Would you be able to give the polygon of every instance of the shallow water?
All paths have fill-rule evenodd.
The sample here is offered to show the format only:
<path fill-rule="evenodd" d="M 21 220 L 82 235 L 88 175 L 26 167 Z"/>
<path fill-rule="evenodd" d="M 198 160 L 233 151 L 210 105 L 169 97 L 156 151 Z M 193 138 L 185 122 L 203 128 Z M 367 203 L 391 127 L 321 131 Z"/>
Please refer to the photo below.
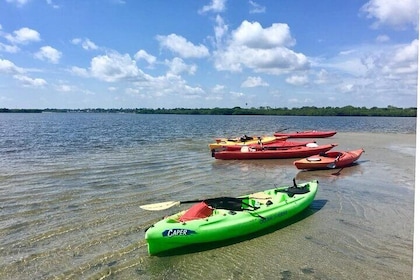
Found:
<path fill-rule="evenodd" d="M 199 279 L 203 277 L 218 279 L 412 279 L 412 264 L 414 197 L 415 122 L 412 118 L 345 118 L 190 116 L 162 116 L 102 114 L 0 114 L 0 172 L 0 279 Z M 162 217 L 180 209 L 176 208 L 158 212 L 150 212 L 140 209 L 138 205 L 169 200 L 184 200 L 222 196 L 236 196 L 280 185 L 291 184 L 294 177 L 300 182 L 317 179 L 321 186 L 312 206 L 294 220 L 262 234 L 223 246 L 215 246 L 190 253 L 163 257 L 149 257 L 144 239 L 144 229 Z M 356 165 L 342 170 L 298 171 L 292 164 L 293 160 L 219 161 L 211 157 L 207 146 L 215 137 L 228 136 L 270 134 L 280 127 L 290 127 L 295 130 L 312 129 L 335 129 L 339 133 L 332 138 L 320 139 L 317 143 L 339 143 L 338 149 L 364 148 L 365 152 Z"/>

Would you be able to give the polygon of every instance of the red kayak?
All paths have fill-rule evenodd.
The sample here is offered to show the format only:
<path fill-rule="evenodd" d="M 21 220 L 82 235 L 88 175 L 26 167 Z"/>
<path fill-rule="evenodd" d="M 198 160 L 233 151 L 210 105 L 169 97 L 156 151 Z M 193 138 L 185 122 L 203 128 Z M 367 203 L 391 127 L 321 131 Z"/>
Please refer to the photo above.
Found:
<path fill-rule="evenodd" d="M 314 143 L 311 143 L 305 146 L 301 146 L 286 148 L 280 148 L 271 150 L 259 150 L 247 147 L 247 146 L 242 147 L 241 150 L 231 151 L 216 151 L 211 154 L 215 159 L 232 160 L 264 159 L 283 159 L 290 158 L 307 157 L 313 155 L 319 154 L 328 151 L 338 145 L 336 144 L 318 145 Z"/>
<path fill-rule="evenodd" d="M 247 146 L 252 149 L 261 150 L 275 150 L 281 148 L 288 148 L 300 146 L 305 146 L 310 143 L 315 143 L 315 141 L 287 141 L 285 136 L 284 139 L 279 139 L 275 141 L 267 143 L 256 144 L 242 145 L 236 145 L 224 146 L 223 145 L 222 150 L 233 151 L 237 150 L 235 151 L 241 150 L 242 147 Z"/>
<path fill-rule="evenodd" d="M 346 151 L 331 151 L 319 154 L 315 156 L 312 156 L 298 160 L 294 161 L 294 165 L 299 169 L 308 169 L 306 170 L 320 169 L 341 168 L 346 167 L 352 164 L 359 159 L 361 155 L 364 151 L 363 149 L 356 149 L 358 150 Z"/>
<path fill-rule="evenodd" d="M 286 136 L 290 138 L 325 138 L 330 137 L 336 134 L 338 132 L 334 131 L 321 131 L 313 130 L 309 130 L 307 131 L 287 132 L 275 132 L 274 135 L 276 137 Z"/>

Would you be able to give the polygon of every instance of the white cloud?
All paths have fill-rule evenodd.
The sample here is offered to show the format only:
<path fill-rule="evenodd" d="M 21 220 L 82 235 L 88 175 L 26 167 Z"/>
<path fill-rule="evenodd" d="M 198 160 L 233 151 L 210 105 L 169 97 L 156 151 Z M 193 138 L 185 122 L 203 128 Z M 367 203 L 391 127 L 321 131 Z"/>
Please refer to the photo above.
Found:
<path fill-rule="evenodd" d="M 70 69 L 70 72 L 78 76 L 83 77 L 89 77 L 89 74 L 87 70 L 86 69 L 74 66 Z"/>
<path fill-rule="evenodd" d="M 291 76 L 286 78 L 286 82 L 289 84 L 296 85 L 303 85 L 308 83 L 308 77 L 305 75 L 293 75 Z"/>
<path fill-rule="evenodd" d="M 146 62 L 150 64 L 154 64 L 156 61 L 156 57 L 147 53 L 147 52 L 143 50 L 139 50 L 134 56 L 135 59 L 138 60 L 142 59 L 146 61 Z"/>
<path fill-rule="evenodd" d="M 211 0 L 211 2 L 209 5 L 205 5 L 204 7 L 199 10 L 199 13 L 213 12 L 218 13 L 222 12 L 225 10 L 225 6 L 226 0 Z"/>
<path fill-rule="evenodd" d="M 419 48 L 418 44 L 418 40 L 414 40 L 409 44 L 400 46 L 391 52 L 388 57 L 384 59 L 385 65 L 381 65 L 382 69 L 385 73 L 391 73 L 399 75 L 400 74 L 416 74 L 418 70 L 418 60 L 417 62 Z"/>
<path fill-rule="evenodd" d="M 195 74 L 197 67 L 196 65 L 189 65 L 184 62 L 181 58 L 174 58 L 174 59 L 170 61 L 168 60 L 165 61 L 165 64 L 169 66 L 171 75 L 172 74 L 177 75 L 181 73 L 186 72 L 191 75 Z"/>
<path fill-rule="evenodd" d="M 73 87 L 71 85 L 65 84 L 61 84 L 56 86 L 57 91 L 62 92 L 69 92 L 73 90 Z"/>
<path fill-rule="evenodd" d="M 181 76 L 168 72 L 166 75 L 154 77 L 145 75 L 144 79 L 134 82 L 131 88 L 142 93 L 146 92 L 149 94 L 148 97 L 155 98 L 160 98 L 166 101 L 166 97 L 171 98 L 175 98 L 178 102 L 181 98 L 186 99 L 203 98 L 204 92 L 203 88 L 189 86 L 186 82 Z"/>
<path fill-rule="evenodd" d="M 47 83 L 44 79 L 36 78 L 34 79 L 27 76 L 21 75 L 14 75 L 13 77 L 21 82 L 23 87 L 42 87 L 46 85 Z"/>
<path fill-rule="evenodd" d="M 321 69 L 317 74 L 316 72 L 316 79 L 314 81 L 315 84 L 324 84 L 328 82 L 329 80 L 329 73 L 325 69 Z"/>
<path fill-rule="evenodd" d="M 20 48 L 14 45 L 8 45 L 1 43 L 0 44 L 0 51 L 2 51 L 10 53 L 17 53 L 20 49 Z"/>
<path fill-rule="evenodd" d="M 366 14 L 367 18 L 372 18 L 376 20 L 371 27 L 377 28 L 383 25 L 387 25 L 396 28 L 403 28 L 409 25 L 413 26 L 418 27 L 419 13 L 419 0 L 388 1 L 390 0 L 371 0 L 362 6 L 361 12 Z"/>
<path fill-rule="evenodd" d="M 159 42 L 161 47 L 168 49 L 173 52 L 177 54 L 183 58 L 200 58 L 205 57 L 209 55 L 209 51 L 205 46 L 201 44 L 197 46 L 192 43 L 188 41 L 183 37 L 175 34 L 171 34 L 167 36 L 158 35 L 156 38 Z"/>
<path fill-rule="evenodd" d="M 266 9 L 264 6 L 262 6 L 254 1 L 250 0 L 249 3 L 251 7 L 250 12 L 251 14 L 264 13 L 265 13 Z"/>
<path fill-rule="evenodd" d="M 36 54 L 35 52 L 35 56 L 37 59 L 44 60 L 48 61 L 54 64 L 57 64 L 59 61 L 62 55 L 62 53 L 54 48 L 50 46 L 43 46 L 45 47 L 41 47 L 39 51 Z"/>
<path fill-rule="evenodd" d="M 267 82 L 263 81 L 261 77 L 247 77 L 247 78 L 241 85 L 241 87 L 249 88 L 258 87 L 265 87 L 270 85 Z"/>
<path fill-rule="evenodd" d="M 339 91 L 343 93 L 349 93 L 355 90 L 355 86 L 356 85 L 352 84 L 345 83 L 341 85 L 336 89 Z"/>
<path fill-rule="evenodd" d="M 217 15 L 216 18 L 216 24 L 214 28 L 216 48 L 220 48 L 222 46 L 223 40 L 228 31 L 228 25 L 225 24 L 223 18 L 219 15 Z"/>
<path fill-rule="evenodd" d="M 25 72 L 22 68 L 18 67 L 12 62 L 8 60 L 4 60 L 0 59 L 0 73 L 13 74 L 19 73 L 23 73 Z"/>
<path fill-rule="evenodd" d="M 5 38 L 12 43 L 17 44 L 26 44 L 32 42 L 36 42 L 41 40 L 40 35 L 37 31 L 26 27 L 20 29 L 13 32 L 13 35 L 9 34 L 6 35 Z"/>
<path fill-rule="evenodd" d="M 119 80 L 138 77 L 141 72 L 137 67 L 135 61 L 131 59 L 128 54 L 123 55 L 116 53 L 110 53 L 112 54 L 103 55 L 94 57 L 91 62 L 90 73 L 91 71 L 92 76 L 104 81 L 110 82 L 114 82 Z"/>
<path fill-rule="evenodd" d="M 305 55 L 293 51 L 287 47 L 294 45 L 295 41 L 290 35 L 289 28 L 286 24 L 274 24 L 270 27 L 265 29 L 258 23 L 251 23 L 245 20 L 237 29 L 232 32 L 232 36 L 226 47 L 215 52 L 215 66 L 217 70 L 225 70 L 235 72 L 241 71 L 244 67 L 249 68 L 256 72 L 272 74 L 280 74 L 295 70 L 303 70 L 309 68 L 309 62 Z"/>
<path fill-rule="evenodd" d="M 373 99 L 380 95 L 385 96 L 400 95 L 415 96 L 417 92 L 418 54 L 418 41 L 417 39 L 407 44 L 393 45 L 381 45 L 370 45 L 360 46 L 357 51 L 347 52 L 329 60 L 328 63 L 321 63 L 315 66 L 321 69 L 328 69 L 329 72 L 325 72 L 321 76 L 317 76 L 316 84 L 324 80 L 329 82 L 323 84 L 328 87 L 335 86 L 337 91 L 344 93 L 350 93 L 355 94 L 352 99 L 364 100 Z"/>
<path fill-rule="evenodd" d="M 256 22 L 251 23 L 251 22 L 244 20 L 237 30 L 232 31 L 232 44 L 234 44 L 248 47 L 249 48 L 253 48 L 268 49 L 278 47 L 290 47 L 295 44 L 295 40 L 291 37 L 289 28 L 287 24 L 277 23 L 272 24 L 270 27 L 263 29 L 260 23 Z"/>
<path fill-rule="evenodd" d="M 125 91 L 126 94 L 134 96 L 138 95 L 140 92 L 140 90 L 136 88 L 126 88 Z"/>
<path fill-rule="evenodd" d="M 230 93 L 232 97 L 236 98 L 240 98 L 244 96 L 244 93 L 235 91 L 231 91 Z"/>
<path fill-rule="evenodd" d="M 98 47 L 95 43 L 88 39 L 85 39 L 82 43 L 82 48 L 86 50 L 97 50 L 98 48 Z"/>
<path fill-rule="evenodd" d="M 81 45 L 83 49 L 88 50 L 96 50 L 100 48 L 93 42 L 89 39 L 87 38 L 83 39 L 79 38 L 75 38 L 71 40 L 72 44 L 77 45 Z"/>
<path fill-rule="evenodd" d="M 224 85 L 217 84 L 212 88 L 212 92 L 217 93 L 224 91 L 225 87 Z"/>

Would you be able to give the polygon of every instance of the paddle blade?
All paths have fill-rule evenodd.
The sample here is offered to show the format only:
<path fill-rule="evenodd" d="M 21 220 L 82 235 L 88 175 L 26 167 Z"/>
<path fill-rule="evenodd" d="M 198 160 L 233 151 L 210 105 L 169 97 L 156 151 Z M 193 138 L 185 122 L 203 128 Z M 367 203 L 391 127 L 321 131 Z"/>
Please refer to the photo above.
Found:
<path fill-rule="evenodd" d="M 175 206 L 179 205 L 182 203 L 179 201 L 166 201 L 168 202 L 164 202 L 152 204 L 143 205 L 139 206 L 141 208 L 145 210 L 152 211 L 158 211 L 168 209 Z"/>

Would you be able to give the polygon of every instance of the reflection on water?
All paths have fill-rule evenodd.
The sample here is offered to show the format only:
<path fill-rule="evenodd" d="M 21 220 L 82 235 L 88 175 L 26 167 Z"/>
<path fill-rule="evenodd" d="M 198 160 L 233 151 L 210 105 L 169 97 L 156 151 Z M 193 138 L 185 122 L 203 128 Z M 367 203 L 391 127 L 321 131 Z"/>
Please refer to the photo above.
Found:
<path fill-rule="evenodd" d="M 296 175 L 296 179 L 304 181 L 308 181 L 314 178 L 322 178 L 334 180 L 339 179 L 338 176 L 342 178 L 343 177 L 358 175 L 363 175 L 363 164 L 367 162 L 360 160 L 351 166 L 343 168 L 330 169 L 320 170 L 300 170 Z"/>
<path fill-rule="evenodd" d="M 415 120 L 392 118 L 376 119 L 328 118 L 241 116 L 152 116 L 120 114 L 0 114 L 0 234 L 1 240 L 0 279 L 189 279 L 207 277 L 217 279 L 356 279 L 411 279 L 414 194 L 414 180 Z M 294 177 L 300 182 L 318 179 L 320 187 L 315 201 L 302 217 L 259 235 L 228 244 L 186 254 L 161 257 L 148 257 L 143 230 L 158 220 L 187 205 L 157 212 L 150 212 L 140 209 L 139 205 L 170 200 L 185 200 L 225 196 L 237 196 L 279 185 L 291 185 Z M 278 128 L 279 124 L 298 130 L 307 128 L 338 129 L 338 135 L 320 142 L 339 142 L 338 148 L 358 148 L 361 144 L 366 151 L 356 165 L 342 169 L 302 172 L 293 167 L 294 159 L 243 161 L 219 161 L 211 157 L 207 145 L 219 136 L 250 134 L 267 134 Z M 406 134 L 402 137 L 397 134 L 381 134 L 372 141 L 370 137 L 375 130 L 396 131 L 400 126 Z"/>

